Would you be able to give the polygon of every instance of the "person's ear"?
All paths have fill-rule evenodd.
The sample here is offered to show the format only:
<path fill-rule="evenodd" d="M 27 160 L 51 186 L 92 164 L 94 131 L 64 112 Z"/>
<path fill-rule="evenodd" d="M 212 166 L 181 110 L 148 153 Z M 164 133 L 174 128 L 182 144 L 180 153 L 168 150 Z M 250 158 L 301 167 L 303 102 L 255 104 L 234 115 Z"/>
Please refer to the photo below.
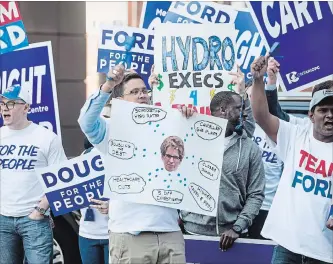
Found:
<path fill-rule="evenodd" d="M 222 107 L 220 109 L 221 117 L 223 118 L 227 118 L 228 114 L 228 110 L 226 108 Z"/>
<path fill-rule="evenodd" d="M 29 111 L 30 107 L 30 105 L 29 104 L 25 104 L 24 107 L 24 111 L 27 112 Z"/>

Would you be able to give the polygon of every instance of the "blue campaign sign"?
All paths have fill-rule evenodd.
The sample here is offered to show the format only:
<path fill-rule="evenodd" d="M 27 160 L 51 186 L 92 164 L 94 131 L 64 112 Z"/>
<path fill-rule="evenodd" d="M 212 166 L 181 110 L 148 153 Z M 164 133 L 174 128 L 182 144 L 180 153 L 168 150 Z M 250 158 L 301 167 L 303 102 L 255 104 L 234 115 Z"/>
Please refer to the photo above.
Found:
<path fill-rule="evenodd" d="M 100 26 L 100 32 L 98 48 L 98 54 L 97 71 L 99 72 L 106 73 L 113 67 L 118 64 L 123 64 L 126 69 L 133 69 L 142 76 L 148 88 L 148 79 L 150 75 L 151 68 L 154 63 L 154 54 L 153 56 L 154 49 L 153 44 L 154 38 L 154 34 L 152 30 L 130 27 L 117 27 L 110 25 L 103 25 Z"/>
<path fill-rule="evenodd" d="M 170 1 L 147 1 L 149 2 L 144 2 L 142 9 L 141 15 L 140 22 L 139 26 L 143 28 L 154 30 L 157 24 L 163 23 L 163 21 L 165 17 L 172 2 Z"/>
<path fill-rule="evenodd" d="M 265 47 L 250 13 L 247 9 L 239 9 L 231 6 L 218 4 L 211 2 L 201 2 L 193 1 L 191 2 L 173 2 L 170 7 L 168 12 L 164 20 L 164 23 L 198 23 L 202 24 L 213 23 L 233 23 L 238 31 L 236 42 L 237 52 L 236 50 L 237 58 L 237 62 L 241 67 L 242 70 L 246 75 L 247 80 L 252 78 L 250 71 L 250 66 L 254 59 L 266 53 Z"/>
<path fill-rule="evenodd" d="M 219 237 L 195 236 L 185 235 L 185 252 L 187 264 L 218 264 L 222 263 L 235 264 L 270 264 L 273 253 L 274 246 L 276 245 L 274 242 L 265 240 L 237 239 L 232 247 L 223 253 L 219 247 Z"/>
<path fill-rule="evenodd" d="M 333 78 L 333 39 L 332 35 L 333 29 L 333 4 L 327 1 L 277 2 L 250 2 L 249 4 L 254 20 L 261 35 L 266 43 L 267 47 L 271 47 L 276 42 L 280 42 L 279 55 L 284 56 L 280 61 L 280 72 L 279 81 L 284 91 L 299 91 L 312 86 L 320 82 Z"/>
<path fill-rule="evenodd" d="M 30 89 L 32 98 L 32 103 L 28 114 L 28 118 L 35 123 L 45 126 L 60 136 L 61 136 L 59 115 L 54 68 L 51 42 L 34 43 L 25 48 L 12 52 L 4 54 L 0 56 L 0 83 L 1 93 L 9 86 L 17 84 L 21 85 L 25 89 Z M 3 121 L 0 117 L 0 126 L 3 126 Z"/>
<path fill-rule="evenodd" d="M 105 172 L 103 162 L 101 155 L 97 153 L 94 150 L 89 153 L 64 162 L 60 164 L 56 164 L 47 168 L 36 169 L 36 171 L 39 175 L 38 179 L 43 187 L 46 196 L 49 202 L 52 211 L 55 216 L 65 214 L 86 207 L 90 205 L 90 199 L 92 198 L 101 200 L 103 194 L 104 188 Z"/>

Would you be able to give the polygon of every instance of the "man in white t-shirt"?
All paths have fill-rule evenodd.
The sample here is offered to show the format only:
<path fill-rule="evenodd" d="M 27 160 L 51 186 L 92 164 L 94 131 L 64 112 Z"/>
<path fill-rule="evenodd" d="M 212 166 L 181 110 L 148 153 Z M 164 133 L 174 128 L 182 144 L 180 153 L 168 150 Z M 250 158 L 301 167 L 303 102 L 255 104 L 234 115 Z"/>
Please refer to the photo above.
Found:
<path fill-rule="evenodd" d="M 35 168 L 45 167 L 67 160 L 59 137 L 51 131 L 28 120 L 27 115 L 31 101 L 31 95 L 29 90 L 18 85 L 8 87 L 0 97 L 0 108 L 4 126 L 0 128 L 0 168 L 1 172 L 0 179 L 0 200 L 1 204 L 0 211 L 0 262 L 8 264 L 22 263 L 24 254 L 28 263 L 49 264 L 53 256 L 53 238 L 51 224 L 48 211 L 49 205 L 35 172 Z"/>
<path fill-rule="evenodd" d="M 274 151 L 284 163 L 284 170 L 274 199 L 262 232 L 263 236 L 274 240 L 278 245 L 274 251 L 272 264 L 307 263 L 333 263 L 333 232 L 331 203 L 332 199 L 333 150 L 333 93 L 329 88 L 333 87 L 333 81 L 328 81 L 317 85 L 310 104 L 309 115 L 312 125 L 306 128 L 283 121 L 269 113 L 264 87 L 263 77 L 267 68 L 268 55 L 255 60 L 251 66 L 254 81 L 251 99 L 254 117 L 267 135 Z"/>
<path fill-rule="evenodd" d="M 141 204 L 111 200 L 110 203 L 109 227 L 110 233 L 109 248 L 110 252 L 110 263 L 172 263 L 176 264 L 185 263 L 185 248 L 184 239 L 178 224 L 178 213 L 176 209 L 152 205 Z M 140 75 L 132 71 L 125 72 L 123 65 L 118 65 L 108 73 L 106 82 L 100 88 L 97 92 L 90 96 L 81 110 L 80 116 L 78 121 L 82 130 L 85 134 L 90 142 L 102 153 L 107 154 L 107 149 L 109 133 L 109 126 L 105 119 L 100 118 L 100 114 L 105 104 L 110 97 L 143 104 L 149 104 L 150 100 L 146 86 Z M 181 110 L 184 116 L 189 117 L 193 115 L 193 110 L 182 106 Z"/>

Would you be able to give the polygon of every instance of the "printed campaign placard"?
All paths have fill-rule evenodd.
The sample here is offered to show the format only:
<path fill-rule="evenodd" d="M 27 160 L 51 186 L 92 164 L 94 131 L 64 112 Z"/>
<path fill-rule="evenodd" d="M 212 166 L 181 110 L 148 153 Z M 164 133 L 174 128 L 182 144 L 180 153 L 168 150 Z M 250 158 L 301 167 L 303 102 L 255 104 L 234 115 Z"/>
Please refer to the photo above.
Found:
<path fill-rule="evenodd" d="M 151 68 L 154 63 L 153 53 L 154 45 L 153 47 L 154 35 L 153 31 L 146 29 L 130 27 L 118 27 L 110 25 L 101 24 L 100 29 L 100 34 L 98 48 L 98 56 L 97 71 L 100 72 L 107 73 L 109 69 L 120 63 L 124 65 L 126 69 L 133 69 L 142 76 L 148 88 L 148 79 L 151 72 Z M 133 46 L 129 51 L 128 44 L 128 37 L 132 37 L 136 39 Z"/>
<path fill-rule="evenodd" d="M 269 240 L 245 239 L 237 239 L 231 248 L 226 251 L 220 251 L 219 244 L 220 237 L 213 237 L 190 235 L 185 235 L 185 253 L 187 264 L 218 264 L 222 263 L 235 264 L 267 264 L 271 263 L 274 247 L 277 244 Z"/>
<path fill-rule="evenodd" d="M 253 18 L 262 37 L 268 47 L 270 47 L 276 42 L 280 43 L 279 55 L 284 56 L 280 61 L 280 71 L 278 77 L 279 82 L 284 91 L 301 91 L 323 81 L 328 80 L 333 78 L 333 38 L 327 36 L 332 35 L 333 27 L 333 3 L 326 1 L 298 2 L 299 1 L 277 2 L 264 2 L 249 2 L 248 6 L 252 12 Z"/>
<path fill-rule="evenodd" d="M 22 48 L 29 45 L 27 36 L 18 6 L 17 2 L 13 1 L 0 1 L 0 55 L 6 53 Z"/>
<path fill-rule="evenodd" d="M 160 80 L 160 84 L 153 88 L 153 101 L 155 105 L 159 105 L 166 106 L 170 105 L 174 107 L 180 104 L 184 104 L 195 108 L 196 111 L 203 114 L 210 114 L 209 104 L 215 93 L 224 90 L 232 89 L 230 83 L 233 77 L 228 74 L 231 71 L 236 72 L 236 60 L 235 50 L 236 31 L 232 24 L 213 24 L 209 26 L 202 24 L 179 24 L 176 28 L 174 24 L 159 24 L 155 31 L 155 48 L 154 52 L 155 72 L 158 76 Z"/>
<path fill-rule="evenodd" d="M 51 210 L 55 216 L 61 215 L 89 206 L 90 202 L 89 201 L 90 198 L 101 199 L 103 194 L 105 176 L 103 160 L 100 154 L 95 152 L 91 152 L 86 154 L 64 162 L 63 163 L 44 168 L 36 169 L 36 171 L 39 175 L 38 179 L 42 185 L 50 205 Z"/>
<path fill-rule="evenodd" d="M 172 2 L 170 1 L 146 1 L 148 2 L 143 2 L 143 5 L 140 20 L 139 27 L 154 30 L 157 25 L 164 22 L 163 21 Z"/>
<path fill-rule="evenodd" d="M 19 84 L 25 89 L 30 89 L 32 98 L 32 103 L 28 115 L 29 120 L 46 127 L 54 132 L 61 137 L 59 114 L 54 68 L 51 42 L 42 42 L 29 45 L 28 47 L 12 52 L 1 55 L 0 72 L 0 87 L 1 93 L 8 87 L 12 85 Z M 3 119 L 0 117 L 0 126 L 3 126 Z"/>
<path fill-rule="evenodd" d="M 197 23 L 204 24 L 219 23 L 234 24 L 237 32 L 236 45 L 236 60 L 238 65 L 240 65 L 241 69 L 245 74 L 247 80 L 252 79 L 250 68 L 252 61 L 261 55 L 265 55 L 266 50 L 264 42 L 261 38 L 254 22 L 248 9 L 244 8 L 236 8 L 229 5 L 224 5 L 212 2 L 202 2 L 194 1 L 186 2 L 178 1 L 172 3 L 166 16 L 165 15 L 164 23 Z M 207 26 L 208 29 L 211 26 Z"/>
<path fill-rule="evenodd" d="M 108 144 L 108 153 L 105 157 L 105 165 L 108 172 L 106 176 L 104 192 L 104 197 L 132 202 L 156 205 L 180 209 L 201 214 L 215 216 L 218 204 L 219 189 L 224 149 L 224 142 L 227 120 L 210 116 L 196 114 L 187 120 L 178 110 L 131 103 L 123 100 L 115 100 L 112 104 L 109 139 Z"/>

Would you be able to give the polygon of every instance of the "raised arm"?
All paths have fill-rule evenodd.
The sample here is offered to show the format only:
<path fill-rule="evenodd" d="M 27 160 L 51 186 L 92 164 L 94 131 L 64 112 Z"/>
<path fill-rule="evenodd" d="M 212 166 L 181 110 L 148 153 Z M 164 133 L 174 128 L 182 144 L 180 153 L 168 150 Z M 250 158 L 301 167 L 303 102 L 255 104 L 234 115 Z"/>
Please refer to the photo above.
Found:
<path fill-rule="evenodd" d="M 261 56 L 254 61 L 251 66 L 251 72 L 253 76 L 253 85 L 251 97 L 251 103 L 253 115 L 257 123 L 264 131 L 270 139 L 276 142 L 277 138 L 277 134 L 279 126 L 279 121 L 277 117 L 270 114 L 268 106 L 267 100 L 264 89 L 265 85 L 264 82 L 263 77 L 267 70 L 268 60 L 268 56 Z"/>
<path fill-rule="evenodd" d="M 89 141 L 94 145 L 101 143 L 105 136 L 107 129 L 105 121 L 100 115 L 104 106 L 108 100 L 112 91 L 115 86 L 121 82 L 124 76 L 124 68 L 122 65 L 118 65 L 108 73 L 107 81 L 101 86 L 99 90 L 89 97 L 84 105 L 81 110 L 78 122 L 83 132 L 87 137 Z"/>
<path fill-rule="evenodd" d="M 288 114 L 282 110 L 278 100 L 278 95 L 276 83 L 277 83 L 277 73 L 279 72 L 279 68 L 280 66 L 279 62 L 272 57 L 270 57 L 268 61 L 267 74 L 267 84 L 265 88 L 265 91 L 268 103 L 269 111 L 271 114 L 279 118 L 288 122 L 289 122 L 290 118 Z"/>
<path fill-rule="evenodd" d="M 245 111 L 247 114 L 247 118 L 245 119 L 244 128 L 248 136 L 248 137 L 252 138 L 253 135 L 255 130 L 255 121 L 253 115 L 249 98 L 246 94 L 245 98 L 246 98 L 244 102 L 245 106 Z M 231 84 L 235 85 L 234 89 L 239 95 L 243 97 L 246 92 L 245 85 L 245 76 L 243 72 L 241 70 L 239 65 L 237 65 L 237 72 L 230 72 L 229 75 L 233 76 L 233 80 L 232 78 Z"/>

